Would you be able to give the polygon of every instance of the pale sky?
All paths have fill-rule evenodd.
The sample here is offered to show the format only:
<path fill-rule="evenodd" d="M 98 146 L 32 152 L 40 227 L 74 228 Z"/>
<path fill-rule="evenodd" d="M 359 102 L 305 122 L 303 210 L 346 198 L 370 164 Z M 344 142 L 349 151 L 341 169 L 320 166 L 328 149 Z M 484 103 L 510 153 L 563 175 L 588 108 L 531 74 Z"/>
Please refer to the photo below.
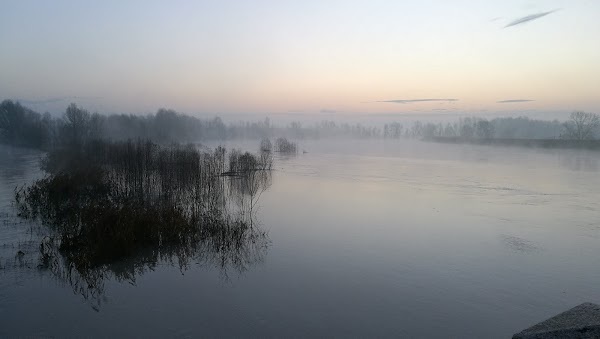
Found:
<path fill-rule="evenodd" d="M 101 111 L 140 113 L 154 112 L 159 106 L 189 113 L 284 113 L 289 112 L 388 113 L 419 112 L 560 111 L 583 110 L 600 113 L 600 0 L 493 1 L 242 1 L 53 1 L 3 0 L 0 13 L 0 99 L 18 99 L 27 105 L 42 110 L 49 105 L 65 106 L 71 101 L 91 106 Z"/>

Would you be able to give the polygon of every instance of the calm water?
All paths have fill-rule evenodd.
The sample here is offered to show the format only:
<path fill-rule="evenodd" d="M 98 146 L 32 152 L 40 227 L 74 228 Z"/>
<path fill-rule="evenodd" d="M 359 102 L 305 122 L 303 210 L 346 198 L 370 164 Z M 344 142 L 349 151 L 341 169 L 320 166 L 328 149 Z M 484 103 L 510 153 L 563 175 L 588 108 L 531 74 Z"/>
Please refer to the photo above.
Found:
<path fill-rule="evenodd" d="M 37 152 L 2 147 L 0 151 L 0 336 L 43 336 L 196 337 L 200 336 L 321 337 L 506 337 L 544 319 L 586 301 L 600 303 L 600 154 L 592 152 L 374 141 L 313 141 L 299 143 L 308 153 L 289 158 L 277 158 L 272 186 L 260 198 L 257 218 L 269 234 L 271 244 L 263 259 L 249 262 L 244 273 L 209 263 L 195 263 L 186 271 L 165 263 L 129 282 L 105 281 L 105 293 L 96 301 L 87 300 L 49 272 L 37 269 L 37 239 L 27 223 L 16 224 L 10 207 L 14 187 L 40 176 Z M 255 149 L 258 143 L 253 140 L 246 148 Z M 15 256 L 20 249 L 25 255 Z"/>

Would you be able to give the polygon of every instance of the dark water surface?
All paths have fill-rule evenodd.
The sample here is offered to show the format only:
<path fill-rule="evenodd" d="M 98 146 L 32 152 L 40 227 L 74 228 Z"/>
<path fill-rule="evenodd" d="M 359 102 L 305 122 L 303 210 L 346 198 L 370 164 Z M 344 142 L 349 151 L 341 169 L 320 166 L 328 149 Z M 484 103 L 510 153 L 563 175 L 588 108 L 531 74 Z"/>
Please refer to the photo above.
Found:
<path fill-rule="evenodd" d="M 94 301 L 81 297 L 67 282 L 56 278 L 51 272 L 37 268 L 38 235 L 30 225 L 15 218 L 11 205 L 14 187 L 40 177 L 37 152 L 5 147 L 0 150 L 0 336 L 196 337 L 200 336 L 321 337 L 505 337 L 584 301 L 600 303 L 600 154 L 592 152 L 381 141 L 311 141 L 298 144 L 309 153 L 276 158 L 271 187 L 260 196 L 257 220 L 268 233 L 271 245 L 263 258 L 248 261 L 244 271 L 210 262 L 195 262 L 186 270 L 166 262 L 137 276 L 134 281 L 105 280 L 104 293 Z M 258 144 L 254 141 L 240 146 L 255 150 Z"/>

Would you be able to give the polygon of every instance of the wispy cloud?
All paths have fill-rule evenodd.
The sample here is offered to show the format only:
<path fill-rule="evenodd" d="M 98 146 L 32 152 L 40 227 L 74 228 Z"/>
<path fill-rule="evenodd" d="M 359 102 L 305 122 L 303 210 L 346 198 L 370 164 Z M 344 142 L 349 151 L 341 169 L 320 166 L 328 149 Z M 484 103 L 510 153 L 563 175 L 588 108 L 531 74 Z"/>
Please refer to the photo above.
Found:
<path fill-rule="evenodd" d="M 497 103 L 502 103 L 500 104 L 509 103 L 516 103 L 531 102 L 535 100 L 527 99 L 508 99 L 510 100 L 505 100 L 497 101 Z"/>
<path fill-rule="evenodd" d="M 428 98 L 424 99 L 401 99 L 389 100 L 377 101 L 375 102 L 386 103 L 392 103 L 405 104 L 409 103 L 428 102 L 453 102 L 458 101 L 458 99 L 450 98 Z"/>
<path fill-rule="evenodd" d="M 320 113 L 327 114 L 332 114 L 337 113 L 337 111 L 332 109 L 322 109 L 321 108 Z"/>
<path fill-rule="evenodd" d="M 509 23 L 505 26 L 503 27 L 506 28 L 522 24 L 541 18 L 547 15 L 557 11 L 558 10 L 550 10 L 552 11 L 538 13 L 519 18 Z"/>

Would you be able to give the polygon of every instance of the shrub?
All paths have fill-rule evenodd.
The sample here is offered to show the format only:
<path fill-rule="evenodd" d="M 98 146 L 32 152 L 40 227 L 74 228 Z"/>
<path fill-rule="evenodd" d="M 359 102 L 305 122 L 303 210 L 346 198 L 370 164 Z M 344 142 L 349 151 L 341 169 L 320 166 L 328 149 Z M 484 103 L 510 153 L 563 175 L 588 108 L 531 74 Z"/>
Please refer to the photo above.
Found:
<path fill-rule="evenodd" d="M 285 138 L 278 138 L 275 143 L 275 150 L 278 152 L 284 153 L 293 154 L 297 153 L 297 145 L 294 143 L 289 141 Z"/>

